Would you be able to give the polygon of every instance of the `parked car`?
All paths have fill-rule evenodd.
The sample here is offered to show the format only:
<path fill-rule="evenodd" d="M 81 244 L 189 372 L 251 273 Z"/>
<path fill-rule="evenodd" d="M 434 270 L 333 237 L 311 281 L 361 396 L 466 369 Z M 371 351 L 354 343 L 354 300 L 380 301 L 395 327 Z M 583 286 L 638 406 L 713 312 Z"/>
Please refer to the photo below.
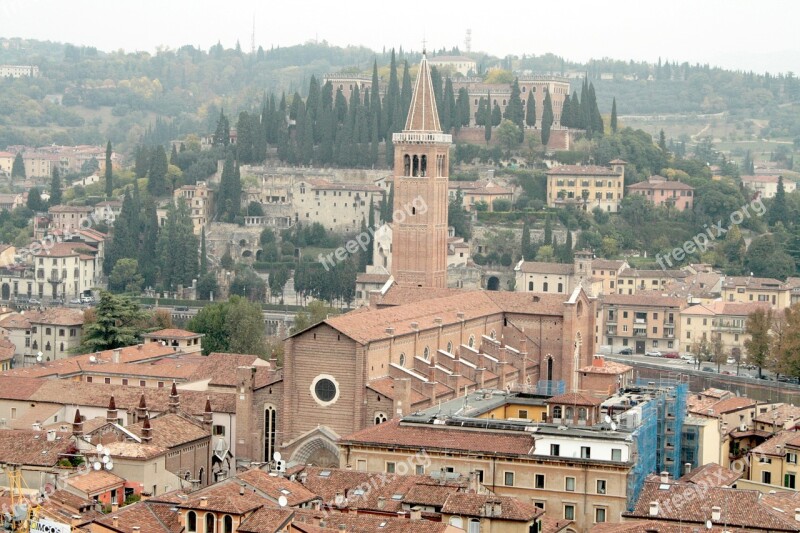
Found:
<path fill-rule="evenodd" d="M 715 372 L 715 370 L 711 367 L 705 366 L 707 367 L 703 367 L 702 370 L 704 372 Z"/>
<path fill-rule="evenodd" d="M 685 353 L 680 355 L 680 358 L 686 361 L 693 361 L 696 359 L 695 358 L 692 354 L 688 353 Z"/>
<path fill-rule="evenodd" d="M 677 359 L 679 358 L 679 354 L 676 352 L 668 352 L 664 354 L 663 357 L 669 359 Z"/>
<path fill-rule="evenodd" d="M 87 304 L 94 303 L 95 300 L 93 296 L 89 295 L 84 295 L 80 297 L 80 299 L 81 303 L 85 303 Z"/>
<path fill-rule="evenodd" d="M 737 363 L 736 359 L 732 357 L 727 357 L 726 364 L 732 365 Z"/>
<path fill-rule="evenodd" d="M 31 298 L 28 300 L 28 304 L 31 305 L 41 305 L 41 301 L 35 298 Z"/>
<path fill-rule="evenodd" d="M 694 365 L 696 365 L 698 362 L 696 358 L 692 357 L 690 358 L 685 360 L 687 364 Z"/>
<path fill-rule="evenodd" d="M 74 298 L 70 300 L 69 299 L 69 303 L 74 305 L 78 305 L 82 303 L 81 298 Z"/>
<path fill-rule="evenodd" d="M 735 375 L 730 371 L 725 370 L 721 372 L 721 374 L 726 375 Z"/>
<path fill-rule="evenodd" d="M 656 350 L 649 350 L 651 351 L 646 351 L 645 354 L 646 356 L 655 357 L 662 357 L 662 353 L 660 351 Z"/>
<path fill-rule="evenodd" d="M 632 355 L 633 353 L 632 349 L 630 348 L 622 348 L 618 353 L 618 354 L 623 355 Z"/>

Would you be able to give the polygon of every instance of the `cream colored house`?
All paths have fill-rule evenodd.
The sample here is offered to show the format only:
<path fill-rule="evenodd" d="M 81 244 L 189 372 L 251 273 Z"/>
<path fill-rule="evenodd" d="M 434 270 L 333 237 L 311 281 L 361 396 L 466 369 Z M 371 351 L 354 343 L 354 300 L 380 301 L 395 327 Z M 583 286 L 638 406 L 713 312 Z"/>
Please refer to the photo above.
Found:
<path fill-rule="evenodd" d="M 741 176 L 742 185 L 746 188 L 758 194 L 760 198 L 772 198 L 776 195 L 779 181 L 779 176 L 771 175 L 754 175 L 752 176 Z M 783 177 L 783 185 L 785 193 L 790 193 L 796 191 L 796 184 L 793 180 Z"/>
<path fill-rule="evenodd" d="M 210 189 L 205 181 L 200 181 L 193 185 L 185 185 L 175 190 L 173 196 L 176 203 L 182 198 L 189 209 L 195 235 L 200 235 L 202 229 L 213 219 L 213 195 L 214 191 Z"/>
<path fill-rule="evenodd" d="M 680 317 L 681 327 L 681 339 L 684 349 L 688 349 L 694 342 L 704 338 L 711 345 L 718 336 L 722 341 L 723 349 L 727 355 L 735 356 L 737 351 L 744 361 L 746 351 L 743 344 L 748 337 L 745 332 L 748 316 L 758 309 L 769 310 L 769 304 L 765 302 L 749 302 L 745 303 L 717 301 L 712 303 L 694 305 L 681 311 Z"/>
<path fill-rule="evenodd" d="M 781 310 L 790 306 L 792 289 L 790 285 L 779 280 L 771 278 L 763 278 L 739 276 L 731 276 L 724 279 L 722 285 L 722 299 L 726 302 L 765 302 L 770 304 L 773 309 Z"/>
<path fill-rule="evenodd" d="M 323 225 L 327 231 L 350 234 L 360 231 L 362 221 L 369 222 L 369 210 L 376 208 L 383 198 L 383 189 L 375 185 L 355 183 L 333 182 L 323 179 L 304 179 L 295 182 L 292 188 L 292 205 L 295 223 L 307 225 L 317 222 Z"/>
<path fill-rule="evenodd" d="M 608 212 L 618 212 L 620 203 L 624 195 L 624 169 L 627 162 L 620 160 L 610 161 L 611 168 L 592 165 L 587 166 L 579 165 L 563 165 L 555 167 L 547 172 L 547 206 L 552 207 L 563 207 L 567 205 L 573 205 L 586 211 L 590 211 L 597 207 Z"/>

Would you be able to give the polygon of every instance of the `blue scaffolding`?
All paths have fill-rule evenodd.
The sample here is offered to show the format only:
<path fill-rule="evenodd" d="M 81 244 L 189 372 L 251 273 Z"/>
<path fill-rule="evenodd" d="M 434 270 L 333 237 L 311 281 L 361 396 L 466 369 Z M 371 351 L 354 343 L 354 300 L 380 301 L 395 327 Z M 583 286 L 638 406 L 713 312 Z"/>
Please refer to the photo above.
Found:
<path fill-rule="evenodd" d="M 536 394 L 552 396 L 560 395 L 565 393 L 565 382 L 560 380 L 538 380 L 536 388 Z"/>

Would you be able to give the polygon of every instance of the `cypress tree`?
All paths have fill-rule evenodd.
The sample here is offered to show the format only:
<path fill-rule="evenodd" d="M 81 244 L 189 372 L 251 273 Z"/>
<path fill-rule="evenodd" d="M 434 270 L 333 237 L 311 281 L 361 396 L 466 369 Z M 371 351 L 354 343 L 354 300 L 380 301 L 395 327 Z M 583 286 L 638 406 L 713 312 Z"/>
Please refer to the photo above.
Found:
<path fill-rule="evenodd" d="M 580 104 L 579 127 L 582 129 L 586 129 L 588 134 L 591 127 L 591 113 L 588 92 L 588 80 L 584 78 L 581 89 L 580 100 Z"/>
<path fill-rule="evenodd" d="M 545 220 L 544 235 L 543 241 L 544 245 L 551 245 L 553 240 L 552 226 L 550 216 L 548 215 Z"/>
<path fill-rule="evenodd" d="M 542 143 L 545 147 L 549 144 L 550 133 L 554 118 L 553 114 L 551 98 L 549 92 L 546 92 L 543 107 L 543 115 L 541 125 L 541 137 Z"/>
<path fill-rule="evenodd" d="M 16 155 L 12 164 L 12 168 L 11 177 L 13 178 L 17 177 L 25 179 L 26 174 L 22 152 L 18 152 Z"/>
<path fill-rule="evenodd" d="M 769 224 L 773 226 L 779 222 L 786 226 L 788 225 L 789 214 L 783 181 L 783 177 L 779 175 L 777 189 L 768 213 L 768 218 Z"/>
<path fill-rule="evenodd" d="M 206 238 L 205 227 L 203 226 L 201 230 L 200 250 L 199 269 L 199 274 L 202 276 L 206 274 L 208 270 L 207 258 L 206 243 Z"/>
<path fill-rule="evenodd" d="M 401 108 L 401 122 L 398 123 L 394 131 L 401 131 L 404 120 L 408 113 L 411 102 L 413 89 L 410 77 L 409 66 L 408 61 L 404 61 L 404 68 L 400 95 L 402 104 Z M 440 98 L 441 96 L 441 77 L 439 80 L 439 84 Z M 436 91 L 436 86 L 434 86 L 434 91 Z"/>
<path fill-rule="evenodd" d="M 227 146 L 230 142 L 230 126 L 228 118 L 225 115 L 223 110 L 220 110 L 220 114 L 213 138 L 213 146 Z"/>
<path fill-rule="evenodd" d="M 368 226 L 369 230 L 374 232 L 376 228 L 375 219 L 375 207 L 372 203 L 372 201 L 370 198 L 370 205 L 368 217 Z M 373 265 L 374 243 L 374 233 L 370 234 L 369 243 L 366 253 L 367 253 L 367 265 Z"/>
<path fill-rule="evenodd" d="M 152 155 L 150 159 L 150 166 L 148 172 L 148 180 L 147 189 L 150 194 L 155 197 L 162 196 L 167 193 L 167 186 L 166 179 L 168 168 L 168 163 L 166 154 L 163 146 L 159 145 L 153 148 Z"/>
<path fill-rule="evenodd" d="M 176 144 L 172 144 L 172 148 L 170 158 L 169 160 L 169 164 L 172 165 L 178 166 L 178 152 Z M 180 146 L 183 146 L 182 142 Z"/>
<path fill-rule="evenodd" d="M 316 121 L 318 114 L 321 94 L 320 93 L 320 86 L 314 75 L 312 74 L 310 82 L 308 95 L 305 102 L 307 114 L 311 117 L 311 122 Z"/>
<path fill-rule="evenodd" d="M 144 287 L 155 287 L 157 280 L 158 263 L 157 248 L 159 231 L 158 220 L 155 201 L 148 197 L 145 202 L 143 213 L 141 219 L 142 232 L 141 245 L 138 250 L 138 261 L 140 272 L 144 280 Z"/>
<path fill-rule="evenodd" d="M 450 78 L 446 79 L 443 97 L 443 106 L 441 107 L 439 112 L 442 129 L 445 133 L 450 133 L 455 121 L 454 119 L 455 109 L 455 100 L 452 83 Z"/>
<path fill-rule="evenodd" d="M 377 129 L 378 140 L 383 139 L 383 133 L 381 120 L 382 116 L 381 101 L 379 93 L 379 81 L 377 65 L 377 60 L 374 60 L 373 67 L 372 80 L 371 117 L 373 128 Z M 373 139 L 375 136 L 373 132 Z"/>
<path fill-rule="evenodd" d="M 49 202 L 51 206 L 58 205 L 62 204 L 62 191 L 61 186 L 60 173 L 57 166 L 53 166 L 50 188 L 50 197 Z"/>
<path fill-rule="evenodd" d="M 470 123 L 470 111 L 469 94 L 465 86 L 459 89 L 456 103 L 457 115 L 456 127 L 467 127 Z"/>
<path fill-rule="evenodd" d="M 491 122 L 493 126 L 497 126 L 501 123 L 502 119 L 502 113 L 497 102 L 492 109 L 491 118 Z"/>
<path fill-rule="evenodd" d="M 105 193 L 107 198 L 110 199 L 113 195 L 113 177 L 112 154 L 112 146 L 110 140 L 107 143 L 105 155 Z M 174 144 L 173 146 L 173 152 L 175 149 Z"/>
<path fill-rule="evenodd" d="M 516 77 L 511 86 L 511 94 L 506 107 L 503 117 L 509 120 L 519 127 L 520 131 L 524 131 L 525 111 L 522 105 L 518 80 Z"/>
<path fill-rule="evenodd" d="M 443 82 L 441 74 L 437 67 L 430 67 L 430 76 L 432 88 L 434 93 L 435 99 L 437 105 L 437 109 L 441 110 L 443 106 Z"/>
<path fill-rule="evenodd" d="M 536 117 L 535 98 L 533 93 L 529 93 L 527 102 L 526 103 L 525 124 L 530 128 L 534 128 L 536 123 Z M 562 119 L 564 112 L 562 109 Z M 567 97 L 567 102 L 569 99 Z"/>
<path fill-rule="evenodd" d="M 604 125 L 603 120 L 598 108 L 595 90 L 593 84 L 590 83 L 589 88 L 590 108 L 591 116 L 592 131 L 604 135 Z"/>
<path fill-rule="evenodd" d="M 394 109 L 400 97 L 400 90 L 397 71 L 394 48 L 391 53 L 389 73 L 389 80 L 384 101 L 383 115 L 381 125 L 384 130 L 382 136 L 387 142 L 387 148 L 390 141 L 393 127 L 392 121 L 394 117 Z M 388 164 L 391 165 L 393 161 L 387 157 Z"/>
<path fill-rule="evenodd" d="M 617 99 L 613 98 L 610 122 L 610 126 L 613 133 L 617 133 L 618 124 L 617 123 L 617 113 L 616 100 Z"/>
<path fill-rule="evenodd" d="M 533 259 L 530 255 L 531 243 L 531 239 L 529 226 L 526 220 L 523 226 L 522 236 L 521 243 L 521 248 L 523 259 Z"/>
<path fill-rule="evenodd" d="M 570 127 L 577 128 L 581 128 L 581 121 L 580 117 L 581 113 L 581 109 L 577 91 L 573 91 L 572 98 L 570 104 Z"/>
<path fill-rule="evenodd" d="M 137 179 L 140 179 L 146 177 L 149 167 L 149 156 L 148 151 L 144 145 L 138 145 L 135 151 L 134 173 Z"/>

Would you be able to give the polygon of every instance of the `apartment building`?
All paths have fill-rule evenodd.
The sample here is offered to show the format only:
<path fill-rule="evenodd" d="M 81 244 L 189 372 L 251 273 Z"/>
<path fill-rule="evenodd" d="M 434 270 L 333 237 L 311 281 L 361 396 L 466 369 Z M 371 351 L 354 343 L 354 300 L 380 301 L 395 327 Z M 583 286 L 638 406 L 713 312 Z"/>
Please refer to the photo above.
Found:
<path fill-rule="evenodd" d="M 48 212 L 50 220 L 50 229 L 63 231 L 74 232 L 80 229 L 84 229 L 92 225 L 90 217 L 94 212 L 94 208 L 87 206 L 56 205 L 49 208 Z"/>
<path fill-rule="evenodd" d="M 41 353 L 41 362 L 53 361 L 69 357 L 81 342 L 84 319 L 83 312 L 75 309 L 59 308 L 52 308 L 41 311 L 28 311 L 24 315 L 15 313 L 4 318 L 0 322 L 0 327 L 8 333 L 8 337 L 15 347 L 15 353 L 22 366 L 37 364 L 37 355 Z"/>
<path fill-rule="evenodd" d="M 772 198 L 776 195 L 780 176 L 774 175 L 754 175 L 750 176 L 741 176 L 741 182 L 743 187 L 753 192 L 761 198 Z M 783 178 L 783 185 L 785 193 L 790 193 L 796 191 L 796 182 L 790 179 Z"/>
<path fill-rule="evenodd" d="M 292 188 L 292 205 L 294 212 L 294 222 L 308 225 L 317 222 L 323 225 L 327 231 L 350 234 L 358 232 L 363 224 L 369 221 L 369 210 L 377 208 L 382 200 L 384 192 L 382 188 L 369 184 L 334 182 L 323 179 L 305 179 L 296 182 Z"/>
<path fill-rule="evenodd" d="M 89 249 L 82 243 L 55 243 L 51 248 L 41 250 L 33 255 L 34 269 L 34 294 L 39 298 L 60 299 L 65 300 L 78 297 L 90 291 L 97 286 L 101 273 L 98 268 L 97 259 L 93 249 Z"/>
<path fill-rule="evenodd" d="M 642 195 L 655 206 L 668 206 L 679 211 L 691 211 L 694 199 L 694 188 L 688 185 L 678 181 L 671 181 L 659 175 L 652 175 L 645 181 L 628 186 L 628 193 Z"/>
<path fill-rule="evenodd" d="M 203 228 L 213 219 L 213 199 L 214 191 L 210 189 L 205 181 L 200 181 L 193 185 L 186 185 L 179 188 L 174 191 L 173 196 L 176 203 L 182 198 L 188 207 L 193 225 L 193 230 L 196 235 L 200 235 Z"/>
<path fill-rule="evenodd" d="M 773 309 L 780 310 L 791 306 L 792 288 L 789 284 L 773 278 L 762 278 L 747 276 L 731 276 L 725 278 L 722 283 L 722 299 L 726 302 L 765 302 L 770 304 Z"/>
<path fill-rule="evenodd" d="M 753 312 L 760 309 L 767 311 L 770 307 L 767 302 L 752 302 L 742 303 L 734 302 L 716 301 L 711 303 L 694 305 L 682 310 L 680 318 L 681 328 L 681 338 L 684 348 L 688 348 L 695 342 L 701 339 L 706 339 L 709 344 L 719 338 L 726 354 L 735 357 L 741 357 L 743 362 L 746 351 L 743 344 L 747 338 L 746 329 L 748 316 Z"/>
<path fill-rule="evenodd" d="M 457 73 L 465 77 L 477 74 L 477 64 L 475 60 L 466 56 L 458 55 L 460 56 L 433 56 L 428 59 L 430 65 L 439 69 L 444 69 L 445 74 L 452 74 Z"/>
<path fill-rule="evenodd" d="M 624 170 L 626 162 L 618 159 L 610 162 L 611 168 L 593 165 L 562 165 L 554 167 L 546 173 L 547 179 L 547 206 L 552 207 L 563 207 L 567 205 L 573 205 L 585 211 L 590 211 L 598 207 L 604 211 L 611 212 L 618 212 L 620 203 L 624 196 Z"/>
<path fill-rule="evenodd" d="M 640 292 L 649 291 L 666 292 L 666 287 L 677 280 L 682 280 L 687 278 L 691 275 L 689 272 L 681 270 L 655 270 L 627 268 L 618 274 L 617 279 L 617 288 L 616 293 L 621 294 L 634 295 Z"/>
<path fill-rule="evenodd" d="M 469 212 L 477 210 L 476 205 L 482 203 L 487 205 L 487 211 L 494 211 L 494 200 L 505 200 L 509 202 L 513 202 L 513 191 L 511 188 L 502 186 L 489 180 L 484 180 L 471 182 L 465 181 L 449 181 L 448 185 L 449 199 L 454 199 L 460 190 L 463 199 L 462 206 Z"/>
<path fill-rule="evenodd" d="M 597 342 L 610 346 L 612 353 L 628 347 L 635 353 L 640 354 L 650 351 L 678 351 L 680 343 L 679 332 L 681 310 L 686 307 L 685 299 L 656 295 L 645 295 L 609 294 L 601 297 L 598 309 L 598 325 Z"/>
<path fill-rule="evenodd" d="M 798 465 L 798 457 L 800 453 L 800 434 L 793 429 L 781 431 L 748 452 L 750 463 L 749 480 L 776 489 L 789 489 L 794 490 L 800 487 L 800 469 Z"/>

